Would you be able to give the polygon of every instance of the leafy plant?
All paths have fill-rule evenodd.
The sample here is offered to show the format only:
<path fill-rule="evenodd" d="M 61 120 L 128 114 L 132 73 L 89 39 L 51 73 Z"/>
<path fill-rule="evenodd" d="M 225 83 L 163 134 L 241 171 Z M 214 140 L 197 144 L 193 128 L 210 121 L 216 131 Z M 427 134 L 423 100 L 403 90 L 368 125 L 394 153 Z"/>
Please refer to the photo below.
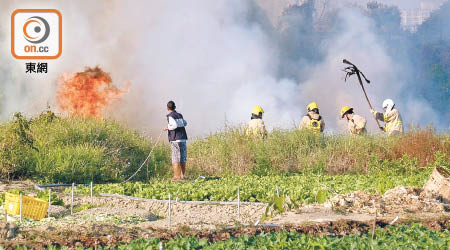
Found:
<path fill-rule="evenodd" d="M 262 220 L 266 220 L 271 218 L 277 213 L 283 213 L 285 210 L 284 206 L 285 204 L 285 199 L 287 199 L 283 196 L 277 196 L 275 195 L 271 197 L 269 201 L 265 211 L 263 215 L 262 216 Z"/>
<path fill-rule="evenodd" d="M 59 198 L 56 193 L 52 192 L 51 195 L 51 205 L 53 205 L 64 206 L 64 202 L 60 199 Z M 49 193 L 49 191 L 47 190 L 43 191 L 39 191 L 37 195 L 37 198 L 42 199 L 40 200 L 48 201 Z"/>
<path fill-rule="evenodd" d="M 262 233 L 252 236 L 245 234 L 224 241 L 210 242 L 205 239 L 198 239 L 192 236 L 186 237 L 178 236 L 175 240 L 166 241 L 155 238 L 145 239 L 139 239 L 126 244 L 119 245 L 117 249 L 121 250 L 130 249 L 201 249 L 209 250 L 230 249 L 448 249 L 450 240 L 450 232 L 447 230 L 441 231 L 433 231 L 426 228 L 419 224 L 414 224 L 410 225 L 388 226 L 384 229 L 380 228 L 375 229 L 373 240 L 371 234 L 350 234 L 342 237 L 322 236 L 307 234 L 300 234 L 296 232 L 283 231 L 275 233 Z M 47 249 L 55 250 L 64 249 L 68 249 L 67 247 L 49 246 Z M 108 247 L 102 246 L 98 246 L 97 249 L 111 249 Z M 18 246 L 16 249 L 27 249 Z"/>
<path fill-rule="evenodd" d="M 73 212 L 76 213 L 81 212 L 81 211 L 90 209 L 95 207 L 94 205 L 90 204 L 83 204 L 78 206 L 77 206 L 73 208 Z"/>
<path fill-rule="evenodd" d="M 305 204 L 317 202 L 322 203 L 336 194 L 343 194 L 359 190 L 372 193 L 378 192 L 383 193 L 388 189 L 398 186 L 422 186 L 431 174 L 432 168 L 422 169 L 413 169 L 406 171 L 386 166 L 386 170 L 375 168 L 371 174 L 363 175 L 354 174 L 328 175 L 309 172 L 303 174 L 260 176 L 250 175 L 200 179 L 194 182 L 174 182 L 164 179 L 153 179 L 148 183 L 100 184 L 94 186 L 94 193 L 114 193 L 138 197 L 156 199 L 168 199 L 169 193 L 180 200 L 209 201 L 233 201 L 237 199 L 237 187 L 240 187 L 240 197 L 241 201 L 274 203 L 274 195 L 278 187 L 280 191 L 280 196 L 285 197 L 285 206 L 294 208 L 301 204 Z M 90 195 L 90 188 L 86 186 L 77 186 L 75 192 L 86 195 Z M 69 187 L 65 192 L 71 192 Z"/>
<path fill-rule="evenodd" d="M 326 190 L 321 189 L 317 191 L 316 196 L 316 201 L 320 204 L 324 203 L 327 199 L 328 195 L 328 191 Z"/>

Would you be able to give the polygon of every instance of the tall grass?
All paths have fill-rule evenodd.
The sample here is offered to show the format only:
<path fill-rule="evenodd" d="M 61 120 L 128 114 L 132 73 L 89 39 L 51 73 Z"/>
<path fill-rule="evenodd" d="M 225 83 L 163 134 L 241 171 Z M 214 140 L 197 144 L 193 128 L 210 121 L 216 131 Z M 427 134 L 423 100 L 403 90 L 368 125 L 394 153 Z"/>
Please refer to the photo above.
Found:
<path fill-rule="evenodd" d="M 450 164 L 450 136 L 446 134 L 437 134 L 430 128 L 420 130 L 413 130 L 400 136 L 388 137 L 379 135 L 373 136 L 352 136 L 336 135 L 326 136 L 314 134 L 307 131 L 287 130 L 275 130 L 265 139 L 250 137 L 246 136 L 241 129 L 231 129 L 194 141 L 189 147 L 189 170 L 194 174 L 222 175 L 235 174 L 246 174 L 251 173 L 260 175 L 273 174 L 282 172 L 317 171 L 330 174 L 351 173 L 367 173 L 373 168 L 389 166 L 402 160 L 404 164 L 410 159 L 409 166 L 418 168 L 427 166 L 431 164 Z"/>
<path fill-rule="evenodd" d="M 43 114 L 34 119 L 27 120 L 20 114 L 15 114 L 14 119 L 7 123 L 0 125 L 0 157 L 1 177 L 5 179 L 31 178 L 43 183 L 50 183 L 55 182 L 62 183 L 95 181 L 96 183 L 121 181 L 132 174 L 145 159 L 151 147 L 151 142 L 136 132 L 126 128 L 115 122 L 105 120 L 57 117 L 51 111 Z M 166 176 L 169 157 L 168 147 L 158 146 L 153 153 L 152 159 L 139 173 L 135 178 L 139 180 L 144 180 L 149 176 Z"/>
<path fill-rule="evenodd" d="M 187 173 L 191 176 L 205 175 L 221 176 L 255 174 L 261 176 L 284 173 L 307 172 L 332 174 L 351 173 L 369 173 L 372 169 L 406 171 L 410 168 L 419 168 L 439 164 L 448 166 L 450 162 L 450 134 L 436 134 L 431 128 L 420 130 L 412 130 L 404 135 L 391 137 L 379 136 L 362 136 L 358 137 L 338 135 L 326 136 L 295 130 L 275 130 L 264 139 L 246 136 L 240 128 L 227 128 L 226 130 L 192 141 L 188 147 L 188 160 Z M 56 117 L 51 111 L 32 119 L 27 119 L 17 112 L 12 121 L 0 125 L 0 179 L 33 179 L 41 183 L 79 183 L 92 181 L 99 183 L 122 181 L 134 173 L 147 156 L 152 144 L 148 138 L 113 121 L 106 120 Z M 132 180 L 146 181 L 150 177 L 166 177 L 170 175 L 170 149 L 167 143 L 160 143 L 154 151 L 150 161 Z"/>

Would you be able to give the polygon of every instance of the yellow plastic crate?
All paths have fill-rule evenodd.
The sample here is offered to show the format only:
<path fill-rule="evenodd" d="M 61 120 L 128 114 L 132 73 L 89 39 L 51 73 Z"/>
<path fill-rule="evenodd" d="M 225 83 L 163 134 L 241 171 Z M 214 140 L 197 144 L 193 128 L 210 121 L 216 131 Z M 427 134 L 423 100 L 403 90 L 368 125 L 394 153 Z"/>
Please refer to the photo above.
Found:
<path fill-rule="evenodd" d="M 22 216 L 25 217 L 37 220 L 40 220 L 46 216 L 48 209 L 48 202 L 42 200 L 27 196 L 23 195 L 22 198 Z M 8 214 L 13 215 L 20 215 L 20 195 L 8 193 L 5 193 L 5 207 Z"/>

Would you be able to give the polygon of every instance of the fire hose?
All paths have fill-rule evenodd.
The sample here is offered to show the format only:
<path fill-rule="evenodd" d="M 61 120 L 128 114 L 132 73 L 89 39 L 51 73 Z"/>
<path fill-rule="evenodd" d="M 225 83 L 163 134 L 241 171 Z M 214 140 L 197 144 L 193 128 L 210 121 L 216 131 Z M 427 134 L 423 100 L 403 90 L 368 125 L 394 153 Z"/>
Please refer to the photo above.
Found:
<path fill-rule="evenodd" d="M 124 183 L 127 182 L 133 178 L 142 168 L 148 161 L 149 160 L 151 155 L 156 147 L 159 141 L 161 136 L 164 131 L 161 131 L 157 139 L 153 145 L 153 146 L 150 151 L 147 157 L 134 174 L 133 174 L 127 179 L 120 183 Z"/>

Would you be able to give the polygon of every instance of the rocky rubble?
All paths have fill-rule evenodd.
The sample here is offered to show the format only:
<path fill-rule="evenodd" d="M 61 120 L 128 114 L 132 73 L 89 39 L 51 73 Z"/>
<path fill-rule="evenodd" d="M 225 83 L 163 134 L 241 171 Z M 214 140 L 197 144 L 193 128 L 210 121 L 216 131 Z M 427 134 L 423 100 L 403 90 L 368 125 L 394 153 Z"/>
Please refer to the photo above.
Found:
<path fill-rule="evenodd" d="M 10 223 L 8 222 L 6 223 L 0 223 L 0 239 L 7 240 L 7 239 L 11 239 L 15 237 L 18 230 L 18 226 L 14 223 Z"/>
<path fill-rule="evenodd" d="M 383 195 L 375 194 L 371 194 L 359 191 L 352 192 L 347 194 L 341 194 L 334 197 L 328 201 L 326 205 L 336 210 L 341 211 L 358 213 L 381 214 L 394 214 L 417 213 L 438 213 L 446 211 L 444 204 L 437 200 L 438 196 L 435 194 L 427 192 L 420 188 L 414 187 L 406 187 L 400 186 L 387 191 Z"/>

